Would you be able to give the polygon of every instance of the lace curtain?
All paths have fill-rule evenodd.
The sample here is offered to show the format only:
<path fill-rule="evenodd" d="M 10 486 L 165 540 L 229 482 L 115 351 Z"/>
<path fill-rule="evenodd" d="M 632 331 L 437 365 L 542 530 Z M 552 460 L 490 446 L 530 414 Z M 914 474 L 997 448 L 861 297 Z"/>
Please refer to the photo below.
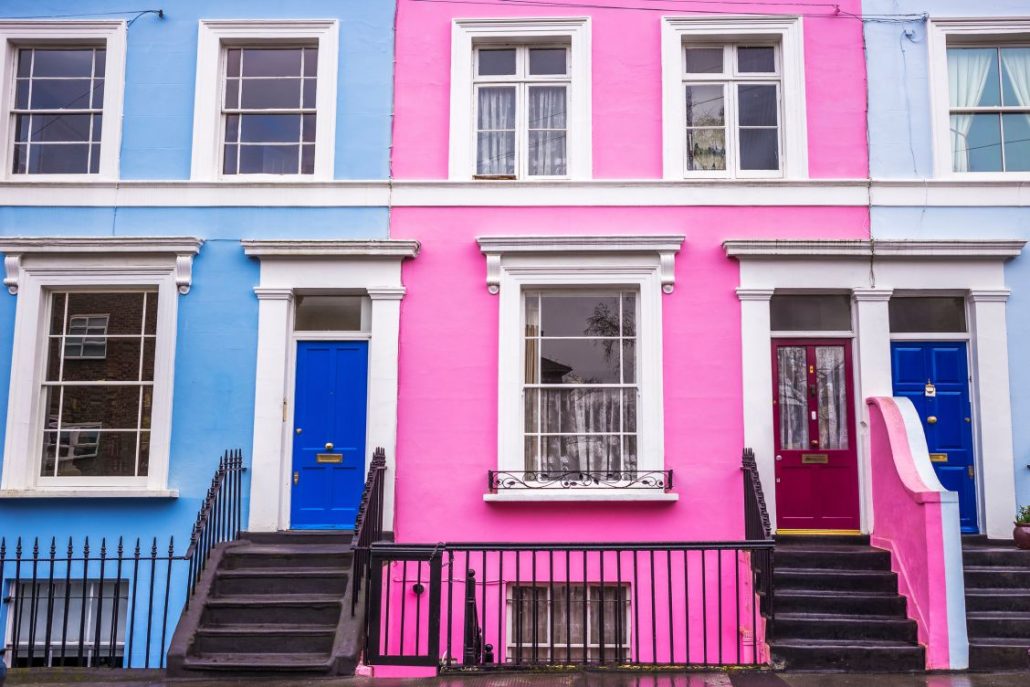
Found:
<path fill-rule="evenodd" d="M 515 133 L 516 111 L 516 90 L 510 87 L 493 87 L 478 89 L 477 146 L 477 173 L 484 175 L 513 175 L 515 171 Z"/>
<path fill-rule="evenodd" d="M 529 153 L 528 158 L 529 174 L 536 176 L 560 176 L 566 174 L 566 88 L 563 86 L 534 87 L 529 90 Z"/>

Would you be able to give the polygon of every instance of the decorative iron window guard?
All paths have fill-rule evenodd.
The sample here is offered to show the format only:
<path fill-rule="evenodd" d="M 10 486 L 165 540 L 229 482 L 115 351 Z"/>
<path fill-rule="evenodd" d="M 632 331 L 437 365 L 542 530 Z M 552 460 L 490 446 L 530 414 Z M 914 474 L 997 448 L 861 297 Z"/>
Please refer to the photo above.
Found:
<path fill-rule="evenodd" d="M 488 486 L 490 493 L 496 493 L 500 490 L 539 489 L 569 489 L 573 490 L 594 489 L 650 490 L 671 491 L 673 487 L 673 470 L 660 470 L 636 471 L 629 470 L 571 471 L 488 471 Z"/>

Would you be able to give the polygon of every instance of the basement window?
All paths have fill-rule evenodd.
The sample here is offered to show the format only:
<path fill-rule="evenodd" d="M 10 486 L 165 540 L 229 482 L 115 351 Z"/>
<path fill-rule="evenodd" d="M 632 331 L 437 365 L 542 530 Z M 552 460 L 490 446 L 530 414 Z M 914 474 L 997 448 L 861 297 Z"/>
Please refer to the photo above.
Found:
<path fill-rule="evenodd" d="M 604 644 L 606 660 L 628 661 L 630 651 L 630 609 L 628 585 L 610 585 L 556 584 L 547 586 L 517 585 L 509 588 L 508 603 L 507 662 L 566 663 L 600 659 L 600 646 Z"/>

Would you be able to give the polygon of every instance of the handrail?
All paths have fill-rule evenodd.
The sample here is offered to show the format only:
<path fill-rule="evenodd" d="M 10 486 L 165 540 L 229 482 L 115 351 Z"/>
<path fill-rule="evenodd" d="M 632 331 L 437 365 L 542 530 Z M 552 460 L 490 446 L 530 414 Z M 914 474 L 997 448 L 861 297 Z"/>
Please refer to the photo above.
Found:
<path fill-rule="evenodd" d="M 772 539 L 772 534 L 770 520 L 755 457 L 754 450 L 745 447 L 742 458 L 742 469 L 744 476 L 745 537 L 749 540 L 755 540 Z"/>
<path fill-rule="evenodd" d="M 355 530 L 352 542 L 353 556 L 351 608 L 352 617 L 356 611 L 357 600 L 363 584 L 371 574 L 369 550 L 372 544 L 383 539 L 384 498 L 384 475 L 386 468 L 385 448 L 378 447 L 374 450 L 355 523 Z"/>
<path fill-rule="evenodd" d="M 218 544 L 237 539 L 241 527 L 242 513 L 242 474 L 244 470 L 242 449 L 227 450 L 220 459 L 205 498 L 198 512 L 191 534 L 190 543 L 185 556 L 189 560 L 188 589 L 186 600 L 187 608 L 212 549 Z"/>

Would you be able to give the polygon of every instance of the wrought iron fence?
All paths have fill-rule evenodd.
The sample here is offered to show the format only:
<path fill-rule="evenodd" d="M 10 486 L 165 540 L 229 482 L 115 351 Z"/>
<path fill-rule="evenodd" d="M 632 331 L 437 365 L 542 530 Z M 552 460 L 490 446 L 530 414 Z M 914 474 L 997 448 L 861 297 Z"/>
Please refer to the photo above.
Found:
<path fill-rule="evenodd" d="M 241 524 L 243 454 L 238 449 L 223 454 L 196 520 L 186 553 L 176 554 L 174 538 L 137 538 L 133 540 L 102 538 L 77 542 L 73 539 L 17 539 L 12 543 L 0 538 L 0 587 L 3 604 L 0 608 L 0 628 L 6 628 L 6 658 L 11 666 L 21 668 L 63 666 L 123 668 L 164 668 L 165 651 L 180 612 L 191 596 L 210 552 L 216 544 L 236 538 Z"/>
<path fill-rule="evenodd" d="M 560 666 L 708 666 L 757 665 L 764 661 L 761 642 L 763 624 L 754 586 L 753 565 L 771 551 L 772 541 L 590 544 L 512 543 L 413 545 L 377 544 L 371 547 L 368 626 L 366 656 L 371 664 L 438 665 L 444 670 L 520 669 Z"/>
<path fill-rule="evenodd" d="M 771 523 L 753 450 L 745 447 L 742 458 L 745 536 L 748 540 L 761 540 L 770 542 L 773 540 Z M 762 610 L 767 618 L 770 626 L 775 620 L 775 589 L 772 583 L 775 562 L 773 549 L 769 548 L 756 556 L 752 566 L 755 586 L 759 592 Z"/>
<path fill-rule="evenodd" d="M 355 616 L 360 591 L 369 578 L 370 548 L 372 544 L 381 540 L 383 536 L 384 478 L 386 467 L 385 449 L 379 447 L 374 450 L 355 524 L 355 532 L 353 540 L 353 554 L 351 614 Z"/>

